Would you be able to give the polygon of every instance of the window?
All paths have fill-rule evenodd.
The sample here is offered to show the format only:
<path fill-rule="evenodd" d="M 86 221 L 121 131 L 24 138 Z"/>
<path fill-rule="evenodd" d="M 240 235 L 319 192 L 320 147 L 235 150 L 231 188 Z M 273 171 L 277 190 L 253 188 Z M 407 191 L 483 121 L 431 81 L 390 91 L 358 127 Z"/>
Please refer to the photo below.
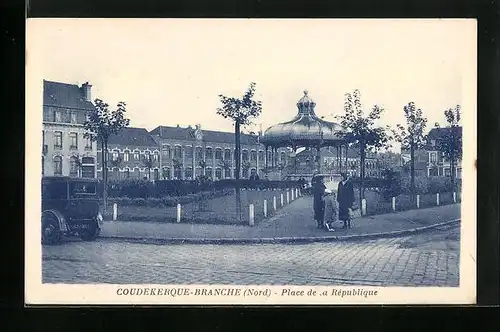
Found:
<path fill-rule="evenodd" d="M 62 143 L 63 145 L 62 138 L 62 132 L 58 131 L 54 132 L 54 148 L 57 149 L 62 149 Z"/>
<path fill-rule="evenodd" d="M 92 150 L 92 142 L 90 138 L 91 137 L 86 137 L 85 140 L 85 149 L 88 150 Z"/>
<path fill-rule="evenodd" d="M 169 179 L 171 178 L 171 174 L 170 169 L 169 167 L 164 167 L 162 170 L 162 175 L 163 179 Z"/>
<path fill-rule="evenodd" d="M 120 178 L 119 173 L 120 175 L 119 170 L 119 168 L 113 168 L 113 173 L 112 173 L 113 175 L 112 176 L 114 180 L 119 180 Z"/>
<path fill-rule="evenodd" d="M 428 175 L 431 176 L 438 176 L 438 168 L 430 168 L 428 171 Z"/>
<path fill-rule="evenodd" d="M 182 159 L 182 150 L 181 146 L 175 146 L 174 151 L 174 158 L 180 159 L 181 157 Z"/>
<path fill-rule="evenodd" d="M 212 168 L 206 168 L 205 173 L 205 174 L 208 178 L 212 178 Z"/>
<path fill-rule="evenodd" d="M 280 161 L 283 162 L 285 161 L 286 156 L 285 152 L 281 152 L 280 157 Z"/>
<path fill-rule="evenodd" d="M 222 169 L 218 168 L 217 168 L 215 172 L 215 175 L 216 179 L 220 180 L 222 177 Z"/>
<path fill-rule="evenodd" d="M 252 150 L 250 154 L 250 157 L 251 161 L 256 161 L 257 159 L 257 152 L 253 150 Z"/>
<path fill-rule="evenodd" d="M 224 154 L 224 160 L 226 160 L 230 161 L 231 159 L 231 150 L 229 149 L 225 149 Z"/>
<path fill-rule="evenodd" d="M 123 156 L 123 160 L 126 162 L 130 161 L 129 160 L 129 156 L 130 152 L 127 150 L 125 150 Z"/>
<path fill-rule="evenodd" d="M 450 177 L 451 175 L 451 173 L 450 168 L 444 168 L 444 174 L 446 177 Z"/>
<path fill-rule="evenodd" d="M 248 161 L 248 150 L 243 150 L 242 153 L 242 160 L 244 161 Z"/>
<path fill-rule="evenodd" d="M 71 112 L 70 115 L 70 121 L 72 124 L 76 124 L 77 122 L 77 114 L 75 112 Z"/>
<path fill-rule="evenodd" d="M 140 179 L 140 169 L 136 167 L 135 169 L 134 167 L 134 176 L 136 179 Z"/>
<path fill-rule="evenodd" d="M 154 161 L 158 161 L 159 159 L 158 153 L 156 150 L 153 154 L 153 159 Z"/>
<path fill-rule="evenodd" d="M 182 175 L 181 168 L 175 168 L 174 171 L 174 179 L 180 180 L 182 177 Z"/>
<path fill-rule="evenodd" d="M 58 110 L 57 109 L 54 113 L 54 122 L 62 122 L 62 111 Z"/>
<path fill-rule="evenodd" d="M 78 134 L 73 132 L 72 131 L 69 135 L 70 139 L 70 149 L 78 149 Z"/>
<path fill-rule="evenodd" d="M 54 175 L 62 175 L 62 157 L 60 156 L 55 156 L 53 161 Z"/>
<path fill-rule="evenodd" d="M 198 160 L 202 160 L 203 158 L 203 151 L 202 147 L 196 147 L 196 159 Z"/>
<path fill-rule="evenodd" d="M 70 176 L 77 177 L 78 175 L 79 165 L 79 161 L 78 157 L 72 156 L 70 159 Z"/>
<path fill-rule="evenodd" d="M 134 160 L 140 160 L 140 152 L 138 151 L 134 151 Z"/>
<path fill-rule="evenodd" d="M 223 154 L 222 149 L 217 148 L 216 150 L 215 148 L 215 159 L 218 160 L 222 160 Z"/>
<path fill-rule="evenodd" d="M 192 158 L 193 156 L 193 150 L 192 146 L 186 146 L 185 149 L 185 154 L 186 158 Z"/>
<path fill-rule="evenodd" d="M 210 148 L 206 148 L 206 153 L 205 151 L 206 159 L 207 159 L 211 160 L 213 157 L 213 152 L 212 148 L 208 147 Z"/>
<path fill-rule="evenodd" d="M 170 146 L 168 145 L 163 145 L 162 147 L 163 155 L 167 158 L 171 158 L 171 153 Z"/>
<path fill-rule="evenodd" d="M 224 170 L 225 174 L 225 178 L 229 178 L 231 177 L 231 173 L 229 168 L 228 168 Z"/>
<path fill-rule="evenodd" d="M 259 161 L 262 161 L 260 162 L 264 161 L 264 151 L 259 151 L 258 153 L 258 157 Z"/>
<path fill-rule="evenodd" d="M 193 169 L 190 167 L 189 167 L 185 169 L 185 179 L 192 179 L 193 175 Z"/>
<path fill-rule="evenodd" d="M 437 160 L 437 152 L 430 152 L 429 155 L 429 159 L 431 163 L 435 163 Z"/>
<path fill-rule="evenodd" d="M 244 178 L 248 178 L 249 173 L 247 168 L 244 168 L 242 171 L 242 177 Z"/>
<path fill-rule="evenodd" d="M 159 180 L 159 171 L 158 169 L 154 169 L 154 179 L 155 181 Z"/>
<path fill-rule="evenodd" d="M 124 179 L 129 179 L 130 177 L 130 172 L 129 168 L 126 168 L 124 171 Z"/>

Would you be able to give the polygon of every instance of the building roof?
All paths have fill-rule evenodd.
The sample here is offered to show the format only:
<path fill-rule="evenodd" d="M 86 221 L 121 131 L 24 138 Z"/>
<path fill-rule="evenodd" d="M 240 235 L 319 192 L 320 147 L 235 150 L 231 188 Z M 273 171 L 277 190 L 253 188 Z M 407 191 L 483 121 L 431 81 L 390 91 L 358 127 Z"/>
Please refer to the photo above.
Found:
<path fill-rule="evenodd" d="M 454 130 L 456 134 L 460 137 L 462 136 L 462 129 L 461 125 L 456 127 L 452 127 L 436 128 L 431 129 L 428 134 L 428 139 L 438 140 L 443 136 L 446 134 L 450 133 L 451 130 Z"/>
<path fill-rule="evenodd" d="M 158 136 L 163 139 L 190 140 L 194 140 L 195 136 L 194 135 L 196 128 L 190 127 L 184 127 L 158 126 L 149 133 Z M 234 133 L 232 132 L 227 132 L 208 130 L 201 129 L 202 134 L 204 142 L 223 143 L 235 144 Z M 241 144 L 248 145 L 254 145 L 258 143 L 257 136 L 241 133 Z"/>
<path fill-rule="evenodd" d="M 157 144 L 146 129 L 142 128 L 126 127 L 116 135 L 111 135 L 108 142 L 109 146 L 115 145 L 126 146 L 131 148 L 136 147 L 149 147 L 156 148 Z"/>
<path fill-rule="evenodd" d="M 345 131 L 340 124 L 326 121 L 318 117 L 315 113 L 315 109 L 316 103 L 309 97 L 307 89 L 302 97 L 297 103 L 298 112 L 296 116 L 289 121 L 276 124 L 268 128 L 264 133 L 261 142 L 266 145 L 278 147 L 289 146 L 315 146 L 321 143 L 329 145 L 333 145 L 343 140 L 339 133 Z"/>
<path fill-rule="evenodd" d="M 78 85 L 44 80 L 43 83 L 43 105 L 47 106 L 51 106 L 72 108 L 86 110 L 90 110 L 94 109 L 93 104 L 85 99 L 84 91 Z"/>

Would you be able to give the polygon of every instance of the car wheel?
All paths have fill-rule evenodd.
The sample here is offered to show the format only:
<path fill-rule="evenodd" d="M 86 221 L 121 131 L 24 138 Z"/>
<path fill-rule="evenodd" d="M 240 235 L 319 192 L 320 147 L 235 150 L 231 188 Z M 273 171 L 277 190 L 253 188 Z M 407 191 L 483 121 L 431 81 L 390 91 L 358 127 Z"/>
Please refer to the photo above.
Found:
<path fill-rule="evenodd" d="M 83 231 L 80 232 L 80 238 L 85 241 L 92 241 L 96 239 L 100 234 L 100 227 L 99 229 L 98 225 L 94 225 L 91 229 Z"/>
<path fill-rule="evenodd" d="M 49 245 L 57 244 L 61 241 L 62 237 L 62 233 L 59 227 L 59 221 L 57 217 L 54 213 L 50 212 L 42 212 L 42 244 Z"/>

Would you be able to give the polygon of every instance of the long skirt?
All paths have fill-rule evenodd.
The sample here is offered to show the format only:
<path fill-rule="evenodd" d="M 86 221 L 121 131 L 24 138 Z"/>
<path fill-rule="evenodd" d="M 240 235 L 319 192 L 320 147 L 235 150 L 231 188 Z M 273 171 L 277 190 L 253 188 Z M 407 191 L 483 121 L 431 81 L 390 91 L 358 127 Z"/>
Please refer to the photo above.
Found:
<path fill-rule="evenodd" d="M 348 206 L 344 206 L 340 205 L 339 208 L 339 220 L 346 221 L 350 220 L 349 209 L 349 207 Z"/>

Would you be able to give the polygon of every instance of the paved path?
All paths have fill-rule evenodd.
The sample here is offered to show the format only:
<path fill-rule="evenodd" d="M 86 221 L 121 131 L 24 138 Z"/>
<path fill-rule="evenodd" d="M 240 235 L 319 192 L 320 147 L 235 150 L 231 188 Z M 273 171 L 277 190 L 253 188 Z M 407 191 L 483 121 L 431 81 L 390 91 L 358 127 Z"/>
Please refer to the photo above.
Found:
<path fill-rule="evenodd" d="M 259 223 L 253 227 L 246 226 L 174 223 L 146 222 L 130 222 L 124 221 L 106 222 L 102 233 L 102 237 L 120 237 L 164 239 L 173 238 L 204 239 L 239 239 L 262 238 L 299 237 L 315 237 L 333 235 L 337 236 L 367 234 L 405 230 L 426 226 L 460 218 L 460 204 L 456 204 L 368 217 L 358 218 L 354 221 L 354 227 L 348 230 L 338 229 L 334 232 L 327 232 L 316 228 L 316 223 L 313 218 L 311 197 L 302 197 L 285 206 L 273 217 Z"/>
<path fill-rule="evenodd" d="M 407 237 L 351 242 L 312 243 L 300 245 L 282 244 L 222 245 L 156 245 L 131 243 L 101 239 L 95 242 L 70 241 L 58 246 L 43 246 L 42 278 L 44 283 L 101 283 L 124 284 L 226 284 L 246 285 L 255 284 L 265 285 L 354 285 L 395 286 L 459 286 L 459 226 Z"/>

